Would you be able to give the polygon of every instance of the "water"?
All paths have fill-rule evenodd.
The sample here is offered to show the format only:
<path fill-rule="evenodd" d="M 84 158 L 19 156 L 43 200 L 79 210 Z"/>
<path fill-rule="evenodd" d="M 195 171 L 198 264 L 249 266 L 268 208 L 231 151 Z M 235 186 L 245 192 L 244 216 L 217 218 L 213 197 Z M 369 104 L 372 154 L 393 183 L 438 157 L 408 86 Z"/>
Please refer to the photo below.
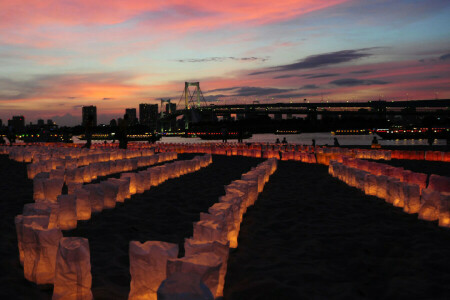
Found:
<path fill-rule="evenodd" d="M 372 134 L 364 135 L 334 135 L 324 132 L 326 133 L 305 133 L 289 135 L 261 134 L 255 134 L 249 139 L 245 139 L 244 142 L 274 143 L 278 137 L 280 141 L 285 137 L 289 143 L 311 145 L 312 143 L 312 139 L 315 139 L 317 145 L 333 145 L 335 136 L 337 138 L 341 146 L 364 145 L 370 146 L 373 138 Z M 377 136 L 379 143 L 383 146 L 427 146 L 428 142 L 427 139 L 415 139 L 393 140 L 383 140 Z M 168 137 L 162 137 L 160 142 L 169 143 L 186 143 L 190 144 L 195 143 L 201 143 L 212 142 L 196 138 Z M 435 139 L 433 146 L 434 145 L 438 145 L 442 146 L 446 145 L 446 141 L 443 139 Z M 77 137 L 73 137 L 74 143 L 85 143 L 85 141 L 80 141 Z M 95 143 L 101 143 L 104 141 L 92 141 Z M 235 142 L 237 140 L 228 140 L 231 142 Z M 112 141 L 106 141 L 109 143 Z"/>

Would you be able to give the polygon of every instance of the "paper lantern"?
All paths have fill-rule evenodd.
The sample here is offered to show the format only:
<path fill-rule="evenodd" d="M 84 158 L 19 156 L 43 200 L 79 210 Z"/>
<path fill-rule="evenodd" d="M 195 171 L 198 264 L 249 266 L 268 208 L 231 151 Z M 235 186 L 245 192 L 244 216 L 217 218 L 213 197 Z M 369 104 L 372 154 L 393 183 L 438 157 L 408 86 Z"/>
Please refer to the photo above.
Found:
<path fill-rule="evenodd" d="M 227 270 L 227 264 L 229 253 L 229 243 L 222 243 L 217 241 L 209 242 L 203 242 L 192 239 L 186 239 L 184 244 L 185 252 L 185 256 L 190 256 L 201 253 L 205 253 L 209 252 L 213 253 L 221 258 L 222 265 L 221 266 L 219 278 L 218 288 L 216 293 L 216 297 L 223 296 L 223 290 L 225 282 L 225 278 Z"/>
<path fill-rule="evenodd" d="M 450 192 L 450 179 L 449 177 L 441 176 L 434 174 L 433 174 L 430 176 L 428 188 L 436 191 L 445 192 Z"/>
<path fill-rule="evenodd" d="M 124 199 L 130 198 L 130 189 L 129 187 L 130 181 L 126 179 L 123 179 L 109 178 L 108 181 L 113 183 L 119 186 L 119 193 L 117 197 L 117 202 L 123 202 L 126 200 Z"/>
<path fill-rule="evenodd" d="M 450 193 L 449 193 L 444 192 L 440 194 L 439 217 L 439 226 L 444 227 L 450 227 Z"/>
<path fill-rule="evenodd" d="M 137 190 L 136 183 L 136 174 L 134 173 L 122 173 L 120 177 L 120 179 L 122 179 L 129 178 L 130 186 L 130 190 L 129 190 L 131 195 L 132 195 L 136 194 Z"/>
<path fill-rule="evenodd" d="M 158 289 L 157 294 L 157 299 L 160 300 L 214 300 L 214 297 L 208 287 L 204 284 L 199 275 L 183 273 L 179 272 L 176 272 L 164 280 Z"/>
<path fill-rule="evenodd" d="M 220 271 L 222 263 L 220 257 L 213 253 L 209 252 L 205 252 L 177 259 L 169 259 L 167 262 L 167 277 L 177 272 L 185 273 L 190 274 L 194 274 L 198 275 L 205 284 L 210 290 L 214 297 L 217 297 L 217 290 L 219 285 Z"/>
<path fill-rule="evenodd" d="M 57 196 L 62 194 L 62 188 L 64 184 L 64 179 L 48 179 L 43 182 L 44 189 L 45 201 L 52 202 L 57 202 Z"/>
<path fill-rule="evenodd" d="M 91 212 L 93 213 L 100 212 L 103 210 L 104 202 L 104 193 L 102 189 L 99 184 L 90 184 L 82 186 L 84 190 L 85 189 L 89 191 L 89 198 L 91 206 Z"/>
<path fill-rule="evenodd" d="M 90 254 L 88 240 L 84 238 L 76 237 L 69 237 L 60 239 L 56 260 L 55 274 L 53 295 L 52 300 L 89 300 L 93 299 L 91 288 L 92 277 L 91 275 Z"/>
<path fill-rule="evenodd" d="M 74 190 L 74 194 L 76 197 L 76 211 L 77 219 L 80 220 L 89 220 L 91 217 L 91 210 L 90 195 L 90 191 L 87 189 L 81 188 Z"/>
<path fill-rule="evenodd" d="M 35 223 L 29 224 L 24 224 L 22 228 L 22 240 L 24 256 L 24 275 L 27 280 L 40 284 L 49 284 L 53 283 L 55 266 L 56 254 L 58 247 L 59 240 L 63 237 L 60 229 L 46 229 Z"/>
<path fill-rule="evenodd" d="M 387 197 L 387 186 L 388 178 L 390 177 L 383 175 L 379 175 L 381 176 L 377 176 L 377 197 L 382 199 L 386 199 Z"/>
<path fill-rule="evenodd" d="M 74 194 L 75 190 L 78 189 L 82 188 L 83 184 L 81 183 L 79 183 L 71 182 L 67 184 L 68 192 L 68 194 Z"/>
<path fill-rule="evenodd" d="M 202 241 L 217 241 L 226 242 L 228 239 L 228 231 L 224 224 L 216 221 L 210 220 L 202 220 L 194 223 L 193 234 L 195 240 Z"/>
<path fill-rule="evenodd" d="M 148 241 L 144 243 L 141 243 L 137 241 L 131 241 L 129 245 L 130 269 L 131 279 L 129 300 L 136 299 L 157 299 L 156 293 L 162 281 L 166 278 L 167 260 L 171 258 L 176 258 L 178 254 L 178 245 L 175 244 L 157 241 Z"/>
<path fill-rule="evenodd" d="M 58 195 L 58 200 L 60 208 L 59 215 L 59 227 L 63 230 L 69 230 L 73 229 L 77 227 L 77 218 L 76 195 Z"/>
<path fill-rule="evenodd" d="M 415 184 L 407 184 L 403 186 L 403 190 L 404 206 L 403 208 L 404 212 L 411 214 L 418 213 L 420 209 L 421 204 L 420 203 L 420 189 L 419 185 Z"/>
<path fill-rule="evenodd" d="M 20 264 L 23 265 L 24 263 L 24 258 L 23 235 L 23 226 L 25 225 L 36 226 L 34 227 L 39 226 L 43 228 L 47 228 L 49 220 L 48 216 L 43 215 L 41 216 L 29 216 L 17 215 L 15 218 L 15 224 L 18 244 Z"/>
<path fill-rule="evenodd" d="M 50 229 L 54 228 L 58 228 L 59 224 L 59 204 L 55 203 L 29 203 L 24 205 L 23 212 L 23 216 L 28 218 L 28 217 L 32 218 L 32 217 L 36 218 L 40 216 L 46 217 L 46 222 L 44 225 L 40 220 L 38 223 L 45 228 L 49 228 Z"/>
<path fill-rule="evenodd" d="M 422 190 L 421 202 L 421 206 L 419 212 L 419 219 L 427 220 L 429 221 L 433 221 L 438 220 L 439 216 L 440 194 L 438 191 L 433 190 L 429 188 Z"/>
<path fill-rule="evenodd" d="M 110 209 L 115 208 L 117 199 L 119 192 L 119 186 L 109 181 L 102 181 L 99 185 L 99 186 L 102 190 L 104 195 L 103 206 L 104 209 Z"/>
<path fill-rule="evenodd" d="M 375 196 L 377 195 L 377 175 L 367 174 L 365 176 L 364 183 L 365 181 L 365 186 L 364 188 L 365 194 Z"/>
<path fill-rule="evenodd" d="M 36 175 L 33 180 L 33 197 L 34 201 L 38 202 L 43 201 L 45 200 L 44 185 L 44 181 L 46 181 L 49 177 L 49 173 L 45 173 L 43 172 Z"/>

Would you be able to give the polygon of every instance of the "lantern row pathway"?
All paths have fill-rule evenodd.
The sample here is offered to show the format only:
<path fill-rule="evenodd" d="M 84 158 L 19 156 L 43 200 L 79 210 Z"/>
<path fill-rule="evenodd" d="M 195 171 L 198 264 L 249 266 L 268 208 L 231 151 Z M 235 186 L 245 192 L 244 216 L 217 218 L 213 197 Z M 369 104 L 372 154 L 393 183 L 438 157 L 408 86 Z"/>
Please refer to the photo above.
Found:
<path fill-rule="evenodd" d="M 394 207 L 375 197 L 368 196 L 329 176 L 327 166 L 280 161 L 277 170 L 260 195 L 255 206 L 249 208 L 241 226 L 238 249 L 230 251 L 224 294 L 225 299 L 377 299 L 383 298 L 394 299 L 443 299 L 450 294 L 450 261 L 447 256 L 450 251 L 450 231 L 432 222 L 417 220 L 417 216 L 405 214 L 401 209 Z"/>
<path fill-rule="evenodd" d="M 431 161 L 419 160 L 403 160 L 393 159 L 389 161 L 379 160 L 373 161 L 375 162 L 382 163 L 397 167 L 403 167 L 404 169 L 413 171 L 413 172 L 429 174 L 434 174 L 442 176 L 450 177 L 450 162 Z"/>
<path fill-rule="evenodd" d="M 26 280 L 24 277 L 23 269 L 19 262 L 19 257 L 17 245 L 17 237 L 15 228 L 14 217 L 22 212 L 24 204 L 33 202 L 33 185 L 32 180 L 27 179 L 26 163 L 19 163 L 9 159 L 6 155 L 0 155 L 0 260 L 0 299 L 29 299 L 38 300 L 51 298 L 52 292 L 38 289 L 36 285 Z"/>
<path fill-rule="evenodd" d="M 128 299 L 130 280 L 128 247 L 131 240 L 143 241 L 154 240 L 176 243 L 180 246 L 180 256 L 184 256 L 184 238 L 192 237 L 193 231 L 192 223 L 198 221 L 200 212 L 207 212 L 208 208 L 214 204 L 220 196 L 225 195 L 224 186 L 237 179 L 244 173 L 264 160 L 244 157 L 230 157 L 213 155 L 213 164 L 196 172 L 172 179 L 143 193 L 133 196 L 123 204 L 118 202 L 116 208 L 109 210 L 104 210 L 101 214 L 93 215 L 91 219 L 85 222 L 79 222 L 77 229 L 63 232 L 64 236 L 78 236 L 88 238 L 90 243 L 92 274 L 92 291 L 95 299 Z"/>

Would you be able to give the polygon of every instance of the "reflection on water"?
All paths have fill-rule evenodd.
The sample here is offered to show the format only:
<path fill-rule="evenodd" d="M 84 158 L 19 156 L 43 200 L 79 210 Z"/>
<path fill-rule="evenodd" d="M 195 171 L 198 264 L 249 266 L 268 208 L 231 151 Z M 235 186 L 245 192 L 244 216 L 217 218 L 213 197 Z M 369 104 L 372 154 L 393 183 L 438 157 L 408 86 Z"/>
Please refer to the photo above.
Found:
<path fill-rule="evenodd" d="M 245 139 L 244 142 L 274 143 L 278 137 L 281 141 L 284 136 L 289 143 L 312 145 L 312 139 L 315 139 L 317 145 L 333 145 L 333 139 L 336 137 L 339 141 L 340 145 L 370 145 L 374 135 L 333 135 L 330 133 L 300 133 L 302 134 L 288 135 L 262 134 L 255 134 L 249 139 Z M 391 146 L 428 145 L 428 141 L 425 139 L 412 140 L 414 139 L 402 140 L 383 140 L 377 136 L 379 143 L 385 146 Z M 212 142 L 196 138 L 167 137 L 162 137 L 161 142 L 168 143 L 201 143 Z M 442 139 L 436 139 L 433 145 L 445 145 L 446 141 Z M 85 143 L 85 141 L 80 141 L 77 137 L 73 137 L 74 143 Z M 230 142 L 234 142 L 237 140 L 230 140 Z M 104 141 L 98 141 L 95 143 L 100 143 Z M 106 142 L 111 143 L 111 140 Z"/>

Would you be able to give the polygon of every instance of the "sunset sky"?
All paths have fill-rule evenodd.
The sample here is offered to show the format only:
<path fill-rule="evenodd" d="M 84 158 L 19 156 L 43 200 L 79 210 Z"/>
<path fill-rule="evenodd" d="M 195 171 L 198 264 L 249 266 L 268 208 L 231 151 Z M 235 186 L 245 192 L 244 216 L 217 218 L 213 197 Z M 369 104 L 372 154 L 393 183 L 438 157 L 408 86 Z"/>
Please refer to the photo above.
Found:
<path fill-rule="evenodd" d="M 211 103 L 274 102 L 301 101 L 305 98 L 311 101 L 364 101 L 378 99 L 393 100 L 450 98 L 450 0 L 366 0 L 362 1 L 334 0 L 238 0 L 216 1 L 192 0 L 188 1 L 174 0 L 157 1 L 149 0 L 21 0 L 17 1 L 0 1 L 0 118 L 4 123 L 13 115 L 24 114 L 27 123 L 52 118 L 60 125 L 73 125 L 81 123 L 81 105 L 97 105 L 99 123 L 108 123 L 110 119 L 122 116 L 126 107 L 138 107 L 139 103 L 159 103 L 160 97 L 173 98 L 172 102 L 178 103 L 186 81 L 199 81 L 206 100 Z"/>

